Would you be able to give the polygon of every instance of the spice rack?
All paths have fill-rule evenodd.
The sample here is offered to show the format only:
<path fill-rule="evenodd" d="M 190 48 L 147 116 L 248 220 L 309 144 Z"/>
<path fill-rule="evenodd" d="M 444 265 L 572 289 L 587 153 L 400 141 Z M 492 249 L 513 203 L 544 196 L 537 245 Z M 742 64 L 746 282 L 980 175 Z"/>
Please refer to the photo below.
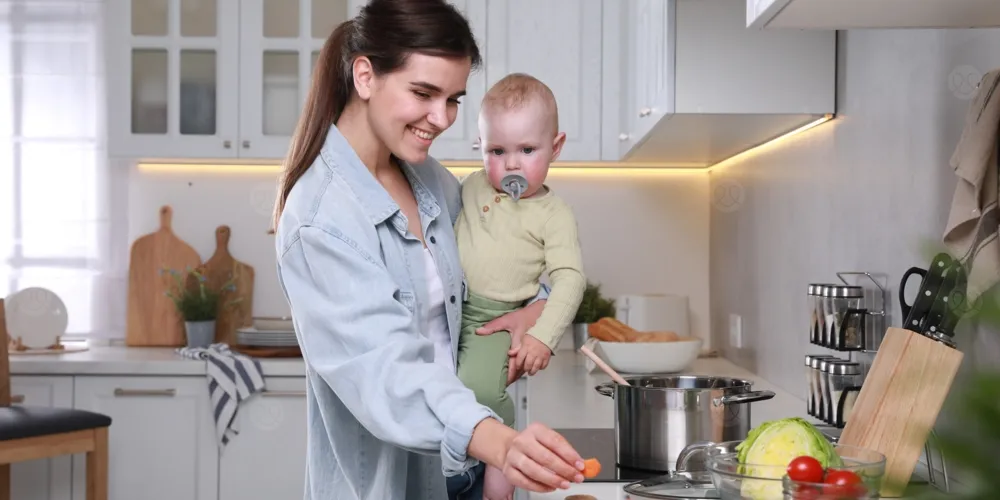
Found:
<path fill-rule="evenodd" d="M 826 354 L 810 354 L 805 356 L 805 370 L 808 388 L 807 411 L 809 415 L 840 431 L 845 426 L 888 328 L 888 292 L 872 273 L 865 271 L 846 271 L 835 273 L 840 283 L 813 283 L 808 286 L 809 304 L 809 338 L 811 344 L 833 352 Z M 936 479 L 932 443 L 938 439 L 933 429 L 924 447 L 924 457 L 928 472 L 928 483 L 941 491 L 950 492 L 947 464 L 943 456 L 938 456 L 944 478 L 943 489 Z M 850 282 L 847 277 L 855 277 L 860 284 Z"/>

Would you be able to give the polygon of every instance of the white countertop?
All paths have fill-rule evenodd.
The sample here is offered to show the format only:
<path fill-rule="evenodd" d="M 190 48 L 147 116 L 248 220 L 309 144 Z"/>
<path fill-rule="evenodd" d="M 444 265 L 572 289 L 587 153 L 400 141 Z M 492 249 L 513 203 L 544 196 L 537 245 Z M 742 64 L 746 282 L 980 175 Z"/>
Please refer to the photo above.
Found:
<path fill-rule="evenodd" d="M 12 375 L 137 375 L 174 376 L 204 376 L 206 372 L 204 361 L 185 358 L 178 354 L 174 348 L 160 347 L 141 347 L 105 346 L 95 345 L 85 351 L 56 354 L 24 354 L 10 353 L 10 370 Z M 264 376 L 305 376 L 304 364 L 301 358 L 282 359 L 259 359 Z"/>

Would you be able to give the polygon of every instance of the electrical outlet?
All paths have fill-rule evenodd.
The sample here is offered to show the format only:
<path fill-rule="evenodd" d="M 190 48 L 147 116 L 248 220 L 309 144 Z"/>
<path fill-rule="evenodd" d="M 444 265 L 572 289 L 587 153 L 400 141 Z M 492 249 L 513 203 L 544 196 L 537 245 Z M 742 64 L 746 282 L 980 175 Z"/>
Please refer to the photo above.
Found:
<path fill-rule="evenodd" d="M 729 319 L 729 342 L 732 348 L 743 348 L 742 319 L 740 315 L 734 314 L 730 314 Z"/>

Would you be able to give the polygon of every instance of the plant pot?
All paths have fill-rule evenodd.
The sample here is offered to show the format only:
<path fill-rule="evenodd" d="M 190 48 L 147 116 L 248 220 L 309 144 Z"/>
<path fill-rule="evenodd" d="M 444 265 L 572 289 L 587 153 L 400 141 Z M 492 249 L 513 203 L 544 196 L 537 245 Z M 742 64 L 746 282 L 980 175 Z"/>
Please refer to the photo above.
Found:
<path fill-rule="evenodd" d="M 198 348 L 206 348 L 214 342 L 216 321 L 214 320 L 207 321 L 186 321 L 185 326 L 187 342 L 187 347 Z"/>

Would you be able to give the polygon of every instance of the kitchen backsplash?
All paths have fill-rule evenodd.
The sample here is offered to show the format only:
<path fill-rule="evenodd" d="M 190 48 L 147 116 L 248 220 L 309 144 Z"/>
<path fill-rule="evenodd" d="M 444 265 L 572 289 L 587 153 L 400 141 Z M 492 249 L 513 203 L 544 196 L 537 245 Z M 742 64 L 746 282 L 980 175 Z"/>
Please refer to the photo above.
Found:
<path fill-rule="evenodd" d="M 590 280 L 601 284 L 604 292 L 610 295 L 630 293 L 671 293 L 689 296 L 691 332 L 708 338 L 709 310 L 709 182 L 707 174 L 698 172 L 634 173 L 580 172 L 580 170 L 550 173 L 549 185 L 572 206 L 577 216 L 586 272 Z M 253 309 L 256 316 L 287 315 L 289 311 L 276 278 L 274 239 L 266 233 L 275 191 L 274 174 L 234 170 L 234 172 L 166 172 L 141 170 L 134 165 L 122 166 L 129 170 L 127 207 L 118 213 L 127 213 L 128 242 L 157 228 L 159 207 L 167 203 L 174 208 L 173 225 L 175 233 L 194 247 L 207 260 L 215 248 L 214 230 L 218 225 L 227 224 L 232 230 L 230 250 L 234 257 L 254 267 L 256 272 Z"/>
<path fill-rule="evenodd" d="M 824 351 L 807 343 L 807 283 L 836 281 L 838 271 L 866 271 L 881 274 L 888 284 L 889 325 L 900 326 L 897 285 L 907 267 L 928 265 L 928 244 L 940 243 L 956 180 L 949 161 L 962 130 L 964 117 L 976 84 L 984 73 L 1000 66 L 1000 29 L 983 30 L 931 30 L 857 31 L 841 32 L 837 119 L 711 173 L 712 195 L 717 208 L 711 212 L 711 301 L 714 340 L 726 357 L 793 393 L 804 396 L 803 358 L 806 353 Z M 1000 336 L 968 327 L 958 333 L 958 344 L 966 354 L 965 371 L 974 365 L 1000 361 Z M 744 349 L 731 348 L 727 334 L 730 314 L 743 315 Z"/>

